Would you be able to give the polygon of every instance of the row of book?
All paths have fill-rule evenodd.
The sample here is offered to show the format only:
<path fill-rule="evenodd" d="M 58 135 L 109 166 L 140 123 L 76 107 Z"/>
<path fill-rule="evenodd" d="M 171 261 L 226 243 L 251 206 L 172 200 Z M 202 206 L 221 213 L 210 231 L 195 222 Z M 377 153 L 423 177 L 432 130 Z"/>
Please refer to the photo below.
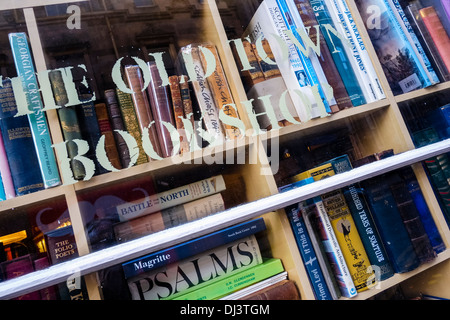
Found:
<path fill-rule="evenodd" d="M 263 217 L 233 226 L 181 244 L 139 258 L 122 264 L 122 270 L 127 282 L 132 300 L 215 300 L 219 299 L 228 300 L 299 300 L 300 296 L 295 284 L 287 278 L 281 259 L 266 257 L 258 238 L 265 231 L 266 227 Z"/>
<path fill-rule="evenodd" d="M 280 101 L 272 104 L 277 120 L 283 123 L 296 123 L 297 119 L 304 122 L 314 118 L 326 116 L 344 109 L 358 106 L 385 98 L 384 92 L 357 27 L 345 1 L 331 1 L 313 0 L 309 1 L 289 0 L 263 0 L 243 34 L 241 51 L 239 55 L 239 45 L 234 40 L 234 51 L 249 98 L 254 98 L 256 108 L 271 115 L 269 104 L 264 101 L 257 103 L 259 98 L 269 94 Z M 283 104 L 288 109 L 289 115 L 283 109 Z M 273 128 L 275 121 L 270 121 Z M 283 93 L 288 89 L 288 95 Z"/>
<path fill-rule="evenodd" d="M 333 300 L 342 296 L 350 298 L 361 292 L 376 286 L 379 282 L 389 278 L 396 273 L 403 273 L 413 270 L 423 263 L 431 261 L 441 252 L 445 250 L 445 245 L 438 231 L 411 167 L 404 168 L 362 181 L 285 208 L 316 298 L 322 300 Z M 393 155 L 393 150 L 387 150 L 351 162 L 346 155 L 332 159 L 323 164 L 292 177 L 292 183 L 279 188 L 281 192 L 302 186 L 371 162 L 381 160 Z"/>

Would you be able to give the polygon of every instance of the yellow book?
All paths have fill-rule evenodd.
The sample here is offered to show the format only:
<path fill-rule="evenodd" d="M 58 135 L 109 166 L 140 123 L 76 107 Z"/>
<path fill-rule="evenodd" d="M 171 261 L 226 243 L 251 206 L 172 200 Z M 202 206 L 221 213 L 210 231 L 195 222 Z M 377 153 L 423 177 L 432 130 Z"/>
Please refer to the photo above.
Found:
<path fill-rule="evenodd" d="M 360 237 L 348 206 L 343 195 L 342 191 L 340 189 L 320 195 L 329 217 L 335 234 L 344 256 L 345 261 L 349 270 L 355 286 L 358 292 L 368 289 L 373 283 L 369 280 L 373 278 L 373 270 L 370 266 L 370 262 Z M 301 173 L 293 177 L 294 181 L 299 181 L 308 177 L 313 177 L 315 181 L 324 179 L 335 174 L 334 169 L 330 163 L 309 170 Z"/>

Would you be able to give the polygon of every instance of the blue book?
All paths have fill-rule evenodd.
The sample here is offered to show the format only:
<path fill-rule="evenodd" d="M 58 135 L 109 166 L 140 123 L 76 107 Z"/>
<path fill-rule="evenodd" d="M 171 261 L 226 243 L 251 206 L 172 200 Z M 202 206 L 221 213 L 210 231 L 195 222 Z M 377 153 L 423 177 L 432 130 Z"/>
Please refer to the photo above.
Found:
<path fill-rule="evenodd" d="M 9 39 L 15 63 L 17 73 L 21 80 L 26 97 L 28 107 L 32 113 L 28 114 L 29 121 L 36 152 L 38 157 L 39 165 L 43 179 L 44 187 L 47 188 L 56 186 L 61 184 L 61 181 L 54 152 L 52 148 L 52 143 L 48 125 L 45 113 L 42 112 L 43 104 L 40 94 L 31 52 L 28 43 L 27 37 L 25 33 L 9 33 Z"/>
<path fill-rule="evenodd" d="M 259 218 L 227 228 L 180 244 L 130 261 L 122 264 L 124 274 L 127 279 L 170 264 L 198 254 L 205 251 L 243 238 L 267 229 L 263 218 Z"/>
<path fill-rule="evenodd" d="M 321 84 L 319 81 L 316 71 L 315 71 L 310 58 L 307 57 L 296 47 L 297 52 L 300 58 L 306 72 L 307 77 L 311 86 L 317 86 L 320 96 L 325 107 L 326 113 L 331 113 L 331 109 Z M 287 29 L 291 31 L 302 46 L 304 47 L 303 41 L 297 31 L 297 27 L 295 24 L 285 0 L 276 0 L 276 1 L 281 12 Z"/>
<path fill-rule="evenodd" d="M 3 183 L 1 176 L 0 177 L 0 201 L 2 201 L 6 200 L 6 195 Z"/>
<path fill-rule="evenodd" d="M 296 204 L 284 208 L 290 222 L 297 244 L 300 253 L 312 287 L 317 300 L 333 300 L 333 297 L 329 289 L 325 278 L 319 263 L 319 261 L 315 251 L 303 217 L 301 211 L 301 204 Z M 295 188 L 291 185 L 289 185 L 281 190 L 285 191 Z"/>
<path fill-rule="evenodd" d="M 428 115 L 427 114 L 427 119 L 430 125 L 435 129 L 441 140 L 444 140 L 450 138 L 450 104 L 447 104 L 434 110 Z"/>
<path fill-rule="evenodd" d="M 2 135 L 4 145 L 10 169 L 15 191 L 17 196 L 26 194 L 44 189 L 42 178 L 39 168 L 39 163 L 36 155 L 29 122 L 27 116 L 13 117 L 17 112 L 17 107 L 14 96 L 10 79 L 4 79 L 0 88 L 0 124 Z"/>
<path fill-rule="evenodd" d="M 385 4 L 384 0 L 356 0 L 355 2 L 360 12 L 368 33 L 388 81 L 394 95 L 405 93 L 432 85 L 425 70 L 421 64 L 411 45 L 393 13 L 390 7 Z M 376 6 L 380 12 L 380 16 L 374 20 L 369 6 Z"/>
<path fill-rule="evenodd" d="M 379 280 L 384 280 L 389 278 L 394 275 L 394 272 L 380 236 L 365 198 L 363 190 L 358 183 L 341 188 L 353 218 L 358 231 L 371 264 L 377 266 L 379 269 Z M 343 155 L 332 159 L 324 163 L 331 163 L 336 174 L 348 171 L 352 169 L 351 163 L 347 155 Z"/>
<path fill-rule="evenodd" d="M 354 106 L 358 106 L 368 103 L 362 91 L 348 57 L 344 49 L 344 46 L 340 38 L 336 36 L 331 36 L 334 34 L 326 29 L 328 25 L 335 30 L 336 29 L 326 6 L 323 0 L 309 0 L 311 6 L 316 16 L 317 21 L 320 25 L 321 35 L 323 36 L 331 54 L 334 62 L 342 79 L 343 83 Z"/>

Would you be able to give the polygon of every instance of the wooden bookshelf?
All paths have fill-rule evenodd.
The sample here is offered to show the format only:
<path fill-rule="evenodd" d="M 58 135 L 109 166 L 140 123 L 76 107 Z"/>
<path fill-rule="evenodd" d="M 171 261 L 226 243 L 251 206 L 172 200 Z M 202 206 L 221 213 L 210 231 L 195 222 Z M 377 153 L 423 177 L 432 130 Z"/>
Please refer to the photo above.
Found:
<path fill-rule="evenodd" d="M 97 176 L 89 180 L 61 186 L 8 200 L 0 203 L 0 215 L 18 208 L 30 207 L 35 204 L 62 198 L 66 201 L 80 256 L 89 256 L 92 252 L 79 203 L 80 195 L 144 177 L 163 179 L 173 176 L 190 175 L 194 168 L 208 168 L 202 160 L 205 154 L 237 154 L 241 152 L 247 156 L 247 163 L 227 166 L 224 172 L 241 174 L 245 183 L 244 193 L 249 202 L 277 195 L 278 190 L 274 175 L 270 174 L 270 160 L 265 151 L 267 144 L 277 140 L 280 144 L 293 143 L 306 136 L 314 136 L 326 131 L 351 127 L 358 131 L 359 147 L 362 154 L 366 155 L 390 148 L 399 153 L 414 149 L 414 145 L 402 116 L 399 105 L 414 99 L 450 89 L 449 81 L 432 87 L 397 96 L 393 95 L 353 0 L 349 4 L 377 74 L 386 93 L 386 99 L 342 111 L 327 117 L 285 127 L 256 136 L 248 136 L 240 141 L 228 141 L 221 145 L 185 154 L 176 159 L 168 158 Z M 170 19 L 179 14 L 184 19 L 196 19 L 202 21 L 194 35 L 175 34 L 180 47 L 192 42 L 209 41 L 216 45 L 237 109 L 246 128 L 251 128 L 251 123 L 241 102 L 248 100 L 229 42 L 230 28 L 224 21 L 230 17 L 238 18 L 233 0 L 229 5 L 224 1 L 207 0 L 203 5 L 195 1 L 184 1 L 192 4 L 187 7 L 172 0 L 174 13 L 167 12 L 167 1 L 157 0 L 148 14 L 163 23 L 165 18 Z M 379 287 L 359 294 L 354 300 L 367 299 L 386 289 L 400 284 L 411 292 L 419 291 L 444 296 L 450 299 L 450 290 L 444 286 L 435 290 L 435 285 L 422 280 L 439 269 L 442 282 L 449 282 L 450 232 L 444 216 L 423 167 L 419 165 L 412 165 L 431 212 L 447 248 L 433 261 L 405 274 L 399 274 L 381 283 Z M 264 216 L 267 226 L 267 236 L 273 256 L 281 259 L 290 279 L 295 281 L 303 299 L 310 300 L 314 299 L 313 291 L 288 220 L 283 210 L 270 211 Z M 70 3 L 65 0 L 3 0 L 0 4 L 0 11 L 13 10 L 23 12 L 26 28 L 29 35 L 38 72 L 50 68 L 47 48 L 49 39 L 41 33 L 43 28 L 61 21 L 47 17 L 39 17 L 36 13 L 41 6 Z M 109 11 L 105 1 L 99 1 L 103 8 L 88 14 L 91 20 L 108 18 L 108 23 L 115 19 L 121 23 L 126 20 L 133 23 L 141 18 L 137 16 L 126 17 L 126 10 Z M 64 140 L 58 121 L 58 114 L 52 109 L 47 115 L 54 144 Z M 101 299 L 102 295 L 95 273 L 89 273 L 85 277 L 91 299 Z M 115 58 L 120 54 L 121 46 L 113 42 Z M 160 31 L 159 26 L 152 24 L 146 30 Z M 87 0 L 80 0 L 73 4 L 87 3 Z M 147 40 L 150 44 L 152 39 L 144 39 L 137 47 Z M 195 7 L 195 15 L 189 12 Z M 220 164 L 211 165 L 218 168 Z M 110 28 L 111 36 L 114 30 Z"/>

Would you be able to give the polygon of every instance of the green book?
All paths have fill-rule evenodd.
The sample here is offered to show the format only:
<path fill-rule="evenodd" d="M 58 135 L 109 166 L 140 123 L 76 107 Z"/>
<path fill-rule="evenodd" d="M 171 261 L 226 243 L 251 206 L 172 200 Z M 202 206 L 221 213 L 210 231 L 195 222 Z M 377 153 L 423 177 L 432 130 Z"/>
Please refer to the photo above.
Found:
<path fill-rule="evenodd" d="M 201 288 L 190 292 L 186 294 L 175 297 L 173 300 L 215 300 L 251 285 L 266 279 L 284 271 L 282 263 L 280 259 L 269 259 L 260 264 L 225 278 L 212 282 L 212 283 Z"/>
<path fill-rule="evenodd" d="M 26 101 L 32 112 L 28 116 L 34 143 L 37 152 L 39 164 L 45 188 L 56 186 L 61 184 L 61 180 L 58 169 L 55 155 L 52 147 L 52 143 L 47 120 L 44 112 L 42 112 L 43 104 L 40 94 L 31 53 L 28 43 L 27 37 L 25 33 L 9 33 L 9 39 L 17 73 L 21 80 L 24 91 L 26 94 Z"/>

